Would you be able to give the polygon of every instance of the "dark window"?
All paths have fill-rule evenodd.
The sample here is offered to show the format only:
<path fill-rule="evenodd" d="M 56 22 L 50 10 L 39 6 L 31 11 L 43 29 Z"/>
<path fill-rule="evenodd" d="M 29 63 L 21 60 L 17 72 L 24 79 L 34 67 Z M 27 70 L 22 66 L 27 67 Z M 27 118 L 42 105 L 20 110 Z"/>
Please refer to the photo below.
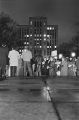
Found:
<path fill-rule="evenodd" d="M 39 21 L 37 21 L 37 27 L 39 27 Z"/>
<path fill-rule="evenodd" d="M 42 27 L 42 22 L 40 20 L 40 27 Z"/>
<path fill-rule="evenodd" d="M 36 22 L 35 20 L 34 25 L 36 28 Z"/>

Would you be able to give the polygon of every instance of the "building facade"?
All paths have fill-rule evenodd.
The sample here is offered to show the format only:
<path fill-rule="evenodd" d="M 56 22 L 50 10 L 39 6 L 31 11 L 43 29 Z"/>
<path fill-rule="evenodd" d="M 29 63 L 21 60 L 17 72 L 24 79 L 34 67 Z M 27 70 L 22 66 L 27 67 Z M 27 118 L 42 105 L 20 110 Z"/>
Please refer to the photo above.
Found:
<path fill-rule="evenodd" d="M 23 48 L 26 44 L 32 52 L 33 56 L 41 55 L 44 56 L 49 56 L 51 55 L 51 51 L 52 51 L 57 48 L 58 36 L 58 25 L 48 25 L 47 22 L 47 18 L 45 17 L 30 17 L 29 20 L 29 25 L 20 25 L 17 27 L 18 31 L 17 34 L 18 32 L 18 36 L 20 45 L 19 49 L 20 47 L 20 51 L 22 51 Z"/>

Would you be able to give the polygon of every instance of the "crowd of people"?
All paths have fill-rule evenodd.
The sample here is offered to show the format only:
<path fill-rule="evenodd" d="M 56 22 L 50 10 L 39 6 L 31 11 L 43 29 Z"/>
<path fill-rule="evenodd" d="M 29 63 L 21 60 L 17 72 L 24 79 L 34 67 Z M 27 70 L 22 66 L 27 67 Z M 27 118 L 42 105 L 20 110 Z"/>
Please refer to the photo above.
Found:
<path fill-rule="evenodd" d="M 8 55 L 9 61 L 9 67 L 10 65 L 9 70 L 9 76 L 17 76 L 21 75 L 26 76 L 39 76 L 46 75 L 55 77 L 56 76 L 79 76 L 79 56 L 78 58 L 72 57 L 74 58 L 70 58 L 62 56 L 62 58 L 49 56 L 50 57 L 45 57 L 38 55 L 33 57 L 32 54 L 32 52 L 26 47 L 25 47 L 22 53 L 23 54 L 18 54 L 20 53 L 16 50 L 12 48 L 11 52 L 10 50 Z M 6 73 L 7 75 L 7 72 Z"/>

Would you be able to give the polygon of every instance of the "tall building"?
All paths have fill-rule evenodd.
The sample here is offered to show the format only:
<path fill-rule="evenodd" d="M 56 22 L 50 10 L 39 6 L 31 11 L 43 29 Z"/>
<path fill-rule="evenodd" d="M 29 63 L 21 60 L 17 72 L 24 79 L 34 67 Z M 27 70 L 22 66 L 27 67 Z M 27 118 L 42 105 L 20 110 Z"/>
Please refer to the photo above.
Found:
<path fill-rule="evenodd" d="M 47 18 L 45 17 L 30 17 L 29 20 L 29 25 L 20 25 L 17 27 L 18 31 L 18 37 L 21 44 L 20 47 L 21 51 L 25 45 L 29 46 L 29 48 L 32 52 L 33 56 L 38 55 L 47 56 L 51 55 L 51 51 L 52 51 L 57 47 L 58 35 L 58 26 L 56 25 L 48 25 L 47 22 Z"/>

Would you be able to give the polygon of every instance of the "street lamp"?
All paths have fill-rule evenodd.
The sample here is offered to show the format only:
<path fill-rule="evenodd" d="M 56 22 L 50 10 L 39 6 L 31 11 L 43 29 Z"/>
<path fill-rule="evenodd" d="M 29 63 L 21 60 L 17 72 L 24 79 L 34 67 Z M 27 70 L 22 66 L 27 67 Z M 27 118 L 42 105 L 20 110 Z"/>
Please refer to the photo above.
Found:
<path fill-rule="evenodd" d="M 63 55 L 61 54 L 59 54 L 59 59 L 62 59 Z"/>
<path fill-rule="evenodd" d="M 73 51 L 71 54 L 71 57 L 75 57 L 76 55 L 75 51 L 74 53 Z"/>

